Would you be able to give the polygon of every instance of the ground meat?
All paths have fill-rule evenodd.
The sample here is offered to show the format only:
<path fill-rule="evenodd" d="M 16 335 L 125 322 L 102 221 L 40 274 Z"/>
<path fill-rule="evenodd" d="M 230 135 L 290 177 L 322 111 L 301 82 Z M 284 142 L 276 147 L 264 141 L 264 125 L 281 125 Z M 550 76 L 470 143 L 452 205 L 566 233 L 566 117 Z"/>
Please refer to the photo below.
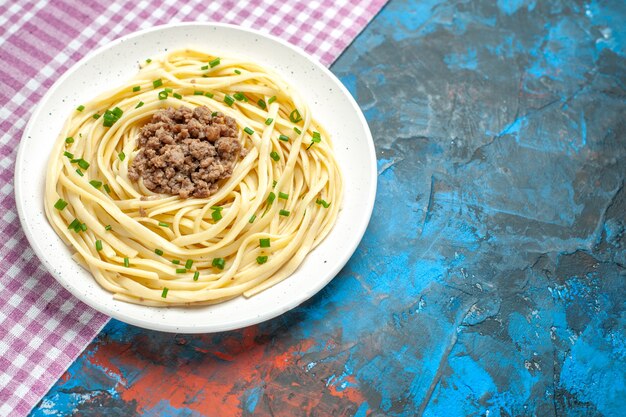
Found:
<path fill-rule="evenodd" d="M 139 151 L 130 165 L 128 173 L 130 179 L 137 182 L 141 177 L 146 188 L 154 192 L 175 195 L 185 198 L 191 197 L 204 198 L 218 190 L 218 181 L 230 177 L 235 163 L 242 153 L 242 147 L 238 140 L 238 129 L 234 119 L 219 113 L 214 116 L 206 106 L 197 107 L 192 110 L 184 106 L 178 109 L 170 108 L 157 111 L 149 123 L 142 128 L 137 143 Z"/>

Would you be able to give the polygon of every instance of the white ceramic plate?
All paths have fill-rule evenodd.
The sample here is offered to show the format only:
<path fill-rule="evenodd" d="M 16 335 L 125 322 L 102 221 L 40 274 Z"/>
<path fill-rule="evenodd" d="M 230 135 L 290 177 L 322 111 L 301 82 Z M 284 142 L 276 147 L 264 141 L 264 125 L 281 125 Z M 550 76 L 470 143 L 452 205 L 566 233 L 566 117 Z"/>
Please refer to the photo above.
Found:
<path fill-rule="evenodd" d="M 194 333 L 230 330 L 258 323 L 277 316 L 295 307 L 311 297 L 326 285 L 343 267 L 355 250 L 365 231 L 373 208 L 376 190 L 376 157 L 371 133 L 359 108 L 349 93 L 331 72 L 300 50 L 279 39 L 250 30 L 229 25 L 192 23 L 160 26 L 123 37 L 89 54 L 64 74 L 43 97 L 25 130 L 17 156 L 15 176 L 16 201 L 22 226 L 35 252 L 55 278 L 76 297 L 97 310 L 127 323 L 161 331 Z M 342 210 L 332 231 L 316 249 L 310 253 L 297 271 L 284 281 L 249 299 L 241 297 L 217 305 L 202 307 L 170 307 L 158 308 L 135 305 L 114 300 L 111 294 L 100 287 L 88 272 L 72 261 L 70 251 L 49 225 L 43 210 L 43 194 L 47 161 L 55 139 L 68 115 L 80 104 L 128 79 L 138 71 L 138 61 L 183 47 L 196 47 L 218 55 L 241 56 L 277 71 L 301 93 L 310 105 L 315 116 L 333 137 L 337 159 L 344 176 L 345 193 Z"/>

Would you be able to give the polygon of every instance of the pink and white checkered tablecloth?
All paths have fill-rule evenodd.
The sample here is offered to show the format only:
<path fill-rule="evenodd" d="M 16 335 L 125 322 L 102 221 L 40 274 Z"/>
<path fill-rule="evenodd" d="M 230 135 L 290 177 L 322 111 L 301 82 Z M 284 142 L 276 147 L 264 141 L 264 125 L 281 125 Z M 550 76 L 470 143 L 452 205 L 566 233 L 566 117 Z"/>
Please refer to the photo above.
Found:
<path fill-rule="evenodd" d="M 0 416 L 25 416 L 106 323 L 109 318 L 91 309 L 74 298 L 49 275 L 34 254 L 21 229 L 16 210 L 13 185 L 14 162 L 21 135 L 34 107 L 57 78 L 89 51 L 125 34 L 156 25 L 179 21 L 227 22 L 257 29 L 280 37 L 302 48 L 327 65 L 331 64 L 381 8 L 387 0 L 249 1 L 154 0 L 128 1 L 60 0 L 0 1 L 0 96 L 2 105 L 0 121 Z"/>

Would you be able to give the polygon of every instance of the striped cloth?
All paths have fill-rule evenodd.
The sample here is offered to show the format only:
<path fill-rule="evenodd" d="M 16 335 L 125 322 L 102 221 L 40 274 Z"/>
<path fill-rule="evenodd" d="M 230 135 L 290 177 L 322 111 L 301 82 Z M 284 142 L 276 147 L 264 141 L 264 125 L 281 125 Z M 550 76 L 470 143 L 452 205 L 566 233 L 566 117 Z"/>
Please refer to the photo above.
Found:
<path fill-rule="evenodd" d="M 13 169 L 19 140 L 33 108 L 56 79 L 89 51 L 125 34 L 156 25 L 180 21 L 225 22 L 253 28 L 278 36 L 302 48 L 327 65 L 331 64 L 380 9 L 387 0 L 318 0 L 252 1 L 148 0 L 129 1 L 117 0 L 101 2 L 91 0 L 19 0 L 0 2 L 0 95 L 2 104 L 0 121 L 0 416 L 21 416 L 27 414 L 109 319 L 75 299 L 46 272 L 28 244 L 17 217 L 13 186 Z"/>

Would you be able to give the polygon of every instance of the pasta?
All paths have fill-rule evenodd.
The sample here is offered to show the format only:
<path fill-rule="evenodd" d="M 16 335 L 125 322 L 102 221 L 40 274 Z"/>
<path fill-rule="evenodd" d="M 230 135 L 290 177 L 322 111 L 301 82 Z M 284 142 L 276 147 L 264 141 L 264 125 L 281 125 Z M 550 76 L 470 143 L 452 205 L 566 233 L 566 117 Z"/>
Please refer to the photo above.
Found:
<path fill-rule="evenodd" d="M 336 220 L 342 200 L 342 177 L 334 156 L 330 136 L 314 119 L 306 103 L 279 75 L 254 63 L 226 57 L 219 57 L 186 48 L 142 64 L 136 76 L 123 85 L 80 106 L 69 117 L 56 141 L 47 167 L 44 206 L 49 222 L 57 233 L 74 251 L 73 258 L 91 272 L 97 282 L 118 300 L 147 305 L 197 305 L 217 303 L 242 295 L 250 297 L 285 279 L 295 271 L 305 258 L 328 234 Z M 189 198 L 152 192 L 142 181 L 129 178 L 129 168 L 138 154 L 137 139 L 143 126 L 162 108 L 207 106 L 216 118 L 221 114 L 234 118 L 238 127 L 237 138 L 243 150 L 229 177 L 220 181 L 219 188 L 206 198 Z"/>

